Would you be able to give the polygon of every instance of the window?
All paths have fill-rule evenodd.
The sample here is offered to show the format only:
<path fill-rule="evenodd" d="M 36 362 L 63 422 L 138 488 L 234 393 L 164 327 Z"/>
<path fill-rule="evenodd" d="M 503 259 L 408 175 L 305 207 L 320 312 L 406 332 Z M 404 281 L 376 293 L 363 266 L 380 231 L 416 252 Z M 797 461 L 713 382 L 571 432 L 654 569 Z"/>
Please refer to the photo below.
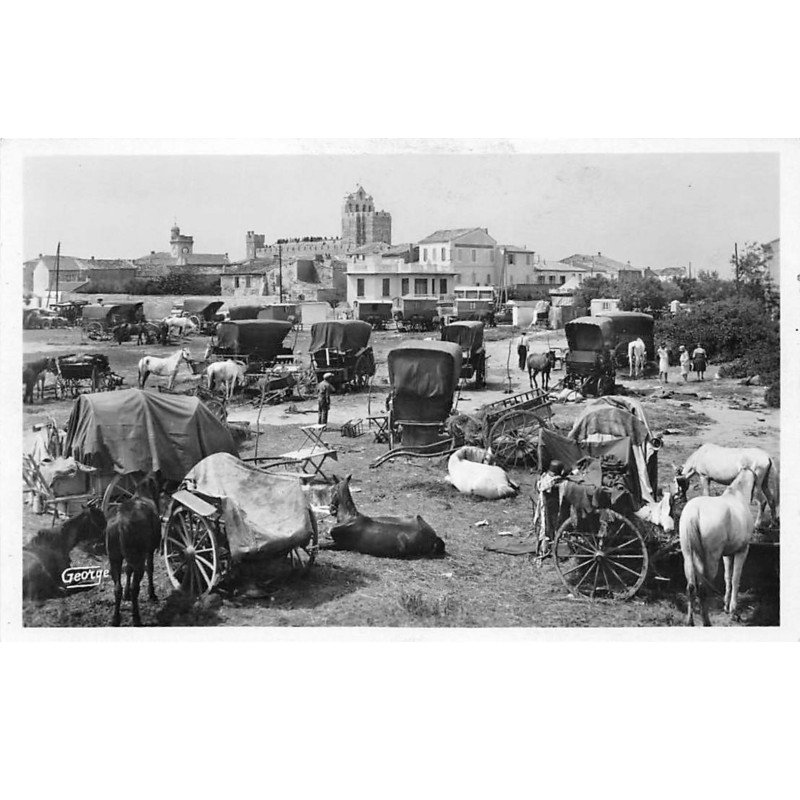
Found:
<path fill-rule="evenodd" d="M 527 254 L 526 257 L 526 265 L 529 266 L 531 265 L 531 258 L 530 254 Z"/>
<path fill-rule="evenodd" d="M 491 274 L 487 273 L 486 280 L 486 285 L 491 285 L 492 281 Z"/>
<path fill-rule="evenodd" d="M 448 286 L 447 279 L 445 278 L 441 278 L 440 281 L 440 294 L 447 294 L 448 290 Z"/>
<path fill-rule="evenodd" d="M 364 297 L 365 295 L 364 282 L 364 278 L 357 278 L 357 297 Z"/>
<path fill-rule="evenodd" d="M 554 275 L 550 275 L 548 278 L 548 282 L 551 283 L 555 283 L 555 277 Z"/>
<path fill-rule="evenodd" d="M 427 278 L 416 278 L 415 280 L 414 295 L 427 295 Z"/>
<path fill-rule="evenodd" d="M 464 259 L 464 253 L 463 249 L 458 249 L 458 259 L 459 261 L 463 261 Z"/>
<path fill-rule="evenodd" d="M 510 265 L 514 265 L 515 263 L 514 254 L 510 253 L 508 255 L 508 264 Z"/>
<path fill-rule="evenodd" d="M 423 248 L 422 253 L 423 254 L 422 259 L 426 263 L 428 259 L 428 252 L 427 248 Z"/>
<path fill-rule="evenodd" d="M 477 258 L 477 252 L 474 248 L 471 251 L 471 258 L 472 262 L 476 262 Z"/>
<path fill-rule="evenodd" d="M 401 278 L 401 295 L 406 296 L 409 292 L 409 278 Z"/>
<path fill-rule="evenodd" d="M 566 282 L 566 277 L 565 275 L 561 275 L 560 278 L 560 283 L 563 284 Z"/>
<path fill-rule="evenodd" d="M 251 288 L 251 277 L 246 275 L 245 280 L 245 288 Z"/>
<path fill-rule="evenodd" d="M 446 249 L 447 248 L 443 247 L 441 249 L 441 260 L 444 261 L 446 260 Z"/>
<path fill-rule="evenodd" d="M 390 297 L 390 279 L 385 277 L 382 281 L 382 297 Z"/>
<path fill-rule="evenodd" d="M 473 271 L 472 276 L 472 283 L 473 285 L 477 285 L 477 276 L 476 272 Z M 473 253 L 475 252 L 474 250 Z"/>
<path fill-rule="evenodd" d="M 541 284 L 545 283 L 545 279 L 543 275 L 540 275 L 539 274 L 537 283 Z"/>
<path fill-rule="evenodd" d="M 237 275 L 234 279 L 234 288 L 240 288 L 240 279 Z"/>

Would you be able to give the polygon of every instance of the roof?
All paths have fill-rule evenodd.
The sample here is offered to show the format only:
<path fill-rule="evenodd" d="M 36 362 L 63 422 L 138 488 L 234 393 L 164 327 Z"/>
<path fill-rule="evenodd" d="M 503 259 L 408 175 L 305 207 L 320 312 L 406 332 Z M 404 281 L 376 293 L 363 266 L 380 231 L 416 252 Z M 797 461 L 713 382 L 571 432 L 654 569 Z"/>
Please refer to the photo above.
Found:
<path fill-rule="evenodd" d="M 138 266 L 175 266 L 177 263 L 177 259 L 172 256 L 170 252 L 155 252 L 132 260 Z"/>
<path fill-rule="evenodd" d="M 90 285 L 90 280 L 67 281 L 59 280 L 58 289 L 59 293 L 70 292 L 75 292 Z M 54 277 L 51 281 L 51 290 L 55 292 L 55 280 Z"/>
<path fill-rule="evenodd" d="M 581 274 L 585 273 L 587 270 L 583 267 L 559 261 L 548 261 L 544 260 L 535 265 L 535 270 L 548 271 L 554 271 Z"/>
<path fill-rule="evenodd" d="M 264 260 L 256 259 L 248 262 L 230 265 L 225 266 L 222 275 L 240 275 L 244 274 L 255 275 L 262 275 L 267 273 L 270 269 L 272 262 Z"/>
<path fill-rule="evenodd" d="M 85 262 L 87 260 L 74 257 L 61 255 L 59 261 L 59 270 L 87 270 Z M 51 270 L 55 270 L 56 264 L 56 255 L 44 255 L 39 258 L 34 260 L 35 263 L 44 262 L 47 268 Z"/>
<path fill-rule="evenodd" d="M 89 270 L 96 269 L 108 270 L 125 269 L 135 270 L 136 266 L 133 262 L 127 259 L 90 259 L 84 261 Z"/>
<path fill-rule="evenodd" d="M 363 245 L 348 252 L 349 255 L 382 253 L 390 249 L 390 245 L 383 242 L 371 242 Z"/>
<path fill-rule="evenodd" d="M 192 253 L 184 256 L 182 260 L 185 264 L 194 265 L 226 265 L 231 262 L 226 254 L 214 254 Z"/>
<path fill-rule="evenodd" d="M 612 272 L 614 273 L 620 270 L 633 269 L 639 269 L 629 263 L 623 263 L 599 254 L 592 255 L 582 254 L 574 254 L 566 258 L 562 259 L 560 263 L 569 264 L 573 266 L 578 266 L 588 270 Z"/>
<path fill-rule="evenodd" d="M 483 229 L 476 227 L 470 228 L 448 229 L 441 229 L 436 231 L 432 234 L 419 241 L 418 244 L 423 244 L 443 242 L 458 238 L 466 234 L 474 231 Z"/>

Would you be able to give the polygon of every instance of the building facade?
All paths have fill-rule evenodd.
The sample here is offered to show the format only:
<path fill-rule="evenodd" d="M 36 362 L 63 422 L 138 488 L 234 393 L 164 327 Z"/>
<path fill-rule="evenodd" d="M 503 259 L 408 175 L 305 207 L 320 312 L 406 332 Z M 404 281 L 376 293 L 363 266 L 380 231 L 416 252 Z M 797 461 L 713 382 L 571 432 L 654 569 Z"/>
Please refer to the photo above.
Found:
<path fill-rule="evenodd" d="M 435 266 L 452 273 L 456 284 L 473 285 L 499 285 L 502 269 L 496 252 L 497 243 L 485 228 L 440 229 L 417 243 L 420 264 Z"/>

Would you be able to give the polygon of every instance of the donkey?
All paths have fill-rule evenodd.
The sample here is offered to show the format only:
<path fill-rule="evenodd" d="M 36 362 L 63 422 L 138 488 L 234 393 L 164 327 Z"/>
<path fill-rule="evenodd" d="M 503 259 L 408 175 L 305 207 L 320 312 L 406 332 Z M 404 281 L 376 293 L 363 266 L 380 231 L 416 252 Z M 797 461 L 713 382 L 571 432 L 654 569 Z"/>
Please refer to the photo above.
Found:
<path fill-rule="evenodd" d="M 769 504 L 773 522 L 778 520 L 778 505 L 777 501 L 778 485 L 777 467 L 769 454 L 760 448 L 730 448 L 710 443 L 706 443 L 688 457 L 683 466 L 674 465 L 676 492 L 685 499 L 690 479 L 696 474 L 699 478 L 703 494 L 710 495 L 710 482 L 728 485 L 737 477 L 741 463 L 754 469 L 756 476 L 756 487 L 760 492 L 759 507 L 754 527 L 759 528 L 765 508 Z M 775 492 L 772 491 L 770 477 L 775 474 Z"/>
<path fill-rule="evenodd" d="M 749 508 L 758 476 L 756 470 L 742 461 L 736 477 L 719 497 L 697 496 L 688 501 L 680 518 L 679 535 L 687 584 L 687 625 L 694 625 L 694 597 L 699 599 L 701 618 L 704 625 L 710 625 L 705 599 L 706 588 L 712 589 L 721 556 L 724 562 L 725 582 L 724 610 L 738 621 L 737 606 L 740 578 L 754 530 L 754 522 Z"/>
<path fill-rule="evenodd" d="M 70 551 L 81 541 L 100 541 L 106 529 L 106 520 L 96 501 L 90 501 L 79 514 L 70 518 L 59 526 L 39 530 L 32 540 L 23 548 L 23 574 L 22 578 L 23 594 L 24 599 L 40 599 L 57 596 L 65 592 L 61 579 L 62 572 L 70 566 Z"/>
<path fill-rule="evenodd" d="M 22 378 L 24 389 L 23 403 L 33 403 L 34 389 L 38 382 L 40 388 L 40 397 L 43 393 L 44 377 L 44 373 L 48 371 L 55 372 L 54 360 L 51 358 L 43 358 L 36 361 L 27 363 L 23 365 Z"/>
<path fill-rule="evenodd" d="M 159 546 L 161 538 L 159 513 L 156 503 L 149 498 L 139 496 L 144 484 L 150 481 L 149 477 L 137 487 L 133 497 L 122 502 L 112 513 L 106 529 L 106 546 L 109 559 L 111 576 L 114 583 L 115 607 L 112 623 L 116 628 L 121 622 L 120 606 L 123 595 L 121 579 L 123 562 L 126 570 L 126 583 L 124 599 L 132 601 L 133 626 L 141 626 L 139 603 L 140 585 L 146 569 L 148 579 L 150 600 L 157 600 L 153 582 L 154 552 Z"/>
<path fill-rule="evenodd" d="M 334 476 L 336 483 L 332 490 L 330 513 L 338 520 L 330 532 L 334 542 L 334 549 L 353 551 L 369 555 L 388 558 L 443 557 L 445 553 L 445 543 L 421 517 L 368 517 L 359 513 L 355 506 L 349 487 L 351 475 L 341 481 Z"/>
<path fill-rule="evenodd" d="M 530 353 L 527 357 L 526 365 L 528 373 L 531 388 L 538 387 L 536 380 L 538 373 L 542 372 L 542 383 L 545 390 L 549 389 L 549 385 L 550 373 L 555 364 L 555 355 L 554 351 L 550 350 L 545 353 Z"/>
<path fill-rule="evenodd" d="M 182 361 L 188 362 L 191 356 L 188 350 L 184 347 L 174 353 L 173 355 L 166 358 L 161 358 L 153 356 L 146 356 L 141 359 L 138 364 L 139 388 L 144 388 L 148 377 L 151 374 L 161 377 L 168 377 L 168 388 L 172 390 L 179 366 Z"/>

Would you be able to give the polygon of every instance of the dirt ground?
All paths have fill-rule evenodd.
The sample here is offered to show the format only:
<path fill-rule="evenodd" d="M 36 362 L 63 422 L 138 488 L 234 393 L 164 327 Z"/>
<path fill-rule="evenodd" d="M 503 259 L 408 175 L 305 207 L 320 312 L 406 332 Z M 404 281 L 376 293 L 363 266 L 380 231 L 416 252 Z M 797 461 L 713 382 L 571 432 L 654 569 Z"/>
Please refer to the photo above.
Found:
<path fill-rule="evenodd" d="M 183 612 L 166 601 L 171 591 L 163 564 L 156 560 L 157 603 L 142 601 L 144 624 L 255 626 L 680 626 L 685 612 L 684 583 L 678 564 L 672 581 L 647 585 L 633 601 L 575 600 L 565 590 L 551 561 L 484 551 L 485 544 L 522 535 L 531 528 L 531 498 L 536 475 L 517 469 L 511 475 L 523 487 L 516 498 L 492 502 L 461 495 L 445 481 L 446 460 L 396 460 L 372 470 L 368 464 L 387 449 L 367 430 L 367 416 L 382 411 L 387 390 L 386 354 L 393 346 L 413 335 L 376 331 L 371 341 L 379 367 L 370 392 L 334 396 L 326 440 L 338 450 L 337 475 L 352 474 L 356 505 L 366 514 L 421 514 L 446 542 L 447 556 L 444 560 L 392 561 L 347 552 L 321 551 L 307 576 L 278 585 L 269 597 L 257 600 L 227 599 Z M 674 398 L 643 400 L 652 430 L 667 431 L 659 458 L 659 482 L 663 487 L 671 481 L 672 463 L 679 463 L 703 442 L 761 447 L 779 458 L 780 411 L 762 407 L 763 388 L 739 386 L 737 381 L 714 379 L 717 367 L 712 366 L 704 383 L 680 384 L 677 367 L 670 376 Z M 113 369 L 135 387 L 137 361 L 143 354 L 166 355 L 176 349 L 83 341 L 78 329 L 24 332 L 24 358 L 79 352 L 106 352 Z M 32 626 L 107 626 L 112 619 L 113 589 L 107 580 L 99 588 L 65 598 L 24 604 L 24 624 Z M 528 389 L 528 378 L 515 367 L 516 355 L 509 346 L 515 329 L 503 326 L 487 332 L 488 387 L 479 391 L 468 385 L 461 391 L 458 408 L 465 413 L 505 396 L 504 388 L 517 392 Z M 276 454 L 302 446 L 300 426 L 317 421 L 313 402 L 264 408 L 260 422 L 259 454 Z M 753 563 L 743 585 L 743 624 L 778 624 L 776 586 L 758 574 L 758 563 Z M 25 440 L 31 441 L 33 425 L 50 417 L 64 425 L 73 402 L 49 400 L 24 407 Z M 555 403 L 553 420 L 558 428 L 568 429 L 582 405 Z M 250 403 L 235 400 L 228 417 L 255 425 L 257 409 Z M 38 528 L 51 524 L 48 517 L 34 515 L 25 506 L 22 537 L 27 541 Z M 286 339 L 305 362 L 310 336 L 306 330 Z M 344 422 L 361 418 L 366 434 L 346 439 L 338 432 Z M 620 376 L 624 385 L 647 394 L 659 387 L 655 379 L 629 381 Z M 100 564 L 104 559 L 77 549 L 72 553 L 73 566 Z M 562 333 L 537 333 L 542 346 L 565 346 Z M 201 359 L 207 340 L 204 336 L 187 339 L 191 354 Z M 731 624 L 717 601 L 711 615 L 714 626 Z M 182 366 L 177 389 L 196 379 Z M 737 398 L 756 405 L 748 411 L 729 407 Z M 240 449 L 243 456 L 252 453 L 256 441 L 252 436 Z M 122 625 L 131 624 L 125 607 Z M 557 382 L 563 373 L 552 373 Z"/>

